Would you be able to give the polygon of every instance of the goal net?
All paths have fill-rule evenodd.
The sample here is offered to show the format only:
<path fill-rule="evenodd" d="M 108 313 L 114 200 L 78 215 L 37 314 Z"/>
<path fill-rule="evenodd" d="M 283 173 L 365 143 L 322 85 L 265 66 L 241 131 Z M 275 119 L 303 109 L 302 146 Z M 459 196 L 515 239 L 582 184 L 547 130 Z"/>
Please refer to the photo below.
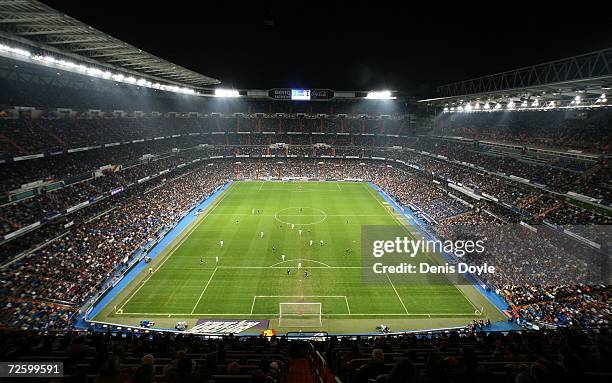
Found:
<path fill-rule="evenodd" d="M 279 303 L 279 327 L 320 327 L 322 324 L 322 305 L 320 302 L 306 303 L 295 303 Z"/>

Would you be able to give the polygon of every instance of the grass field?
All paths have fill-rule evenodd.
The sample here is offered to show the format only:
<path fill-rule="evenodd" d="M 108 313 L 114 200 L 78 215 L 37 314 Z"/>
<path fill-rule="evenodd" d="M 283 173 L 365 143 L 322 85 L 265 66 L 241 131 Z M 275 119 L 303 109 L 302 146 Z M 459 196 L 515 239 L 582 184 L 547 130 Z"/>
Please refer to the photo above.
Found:
<path fill-rule="evenodd" d="M 316 302 L 322 304 L 323 329 L 336 332 L 372 331 L 375 324 L 392 323 L 392 329 L 462 325 L 475 318 L 499 319 L 500 313 L 479 293 L 471 286 L 394 284 L 392 278 L 384 285 L 363 284 L 361 279 L 360 236 L 362 225 L 407 225 L 406 230 L 411 231 L 405 219 L 393 211 L 379 194 L 368 183 L 317 182 L 235 182 L 152 264 L 154 272 L 145 271 L 94 319 L 116 323 L 137 324 L 140 319 L 151 319 L 171 325 L 181 318 L 193 323 L 200 318 L 237 318 L 271 319 L 271 326 L 285 332 L 295 328 L 278 328 L 279 302 Z M 311 275 L 304 277 L 304 271 Z"/>

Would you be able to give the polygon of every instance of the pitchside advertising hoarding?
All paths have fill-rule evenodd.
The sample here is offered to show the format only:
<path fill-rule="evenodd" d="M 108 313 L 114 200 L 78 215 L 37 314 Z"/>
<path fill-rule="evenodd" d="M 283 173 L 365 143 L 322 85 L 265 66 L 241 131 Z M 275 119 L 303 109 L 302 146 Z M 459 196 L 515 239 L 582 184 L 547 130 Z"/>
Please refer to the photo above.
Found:
<path fill-rule="evenodd" d="M 268 90 L 268 96 L 275 100 L 299 100 L 303 101 L 318 100 L 328 100 L 334 98 L 334 91 L 327 89 L 313 89 L 291 88 L 276 88 Z"/>

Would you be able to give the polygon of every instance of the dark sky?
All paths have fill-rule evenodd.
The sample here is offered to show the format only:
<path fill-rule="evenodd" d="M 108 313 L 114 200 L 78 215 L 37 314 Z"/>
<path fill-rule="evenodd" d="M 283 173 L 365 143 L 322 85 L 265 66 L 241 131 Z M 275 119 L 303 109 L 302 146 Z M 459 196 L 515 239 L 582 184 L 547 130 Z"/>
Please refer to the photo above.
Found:
<path fill-rule="evenodd" d="M 160 3 L 106 0 L 97 2 L 42 0 L 46 4 L 118 38 L 175 63 L 221 80 L 225 86 L 246 89 L 290 86 L 342 90 L 363 90 L 388 88 L 430 95 L 437 85 L 583 53 L 612 46 L 612 12 L 592 2 L 584 6 L 546 2 L 540 9 L 528 2 L 497 2 L 461 4 L 449 6 L 441 2 L 429 2 L 429 6 L 414 6 L 412 1 L 396 1 L 382 7 L 383 1 L 355 2 L 288 0 L 280 2 L 253 1 L 247 2 L 203 0 L 186 2 L 175 0 Z M 264 20 L 271 20 L 274 26 L 266 26 Z"/>

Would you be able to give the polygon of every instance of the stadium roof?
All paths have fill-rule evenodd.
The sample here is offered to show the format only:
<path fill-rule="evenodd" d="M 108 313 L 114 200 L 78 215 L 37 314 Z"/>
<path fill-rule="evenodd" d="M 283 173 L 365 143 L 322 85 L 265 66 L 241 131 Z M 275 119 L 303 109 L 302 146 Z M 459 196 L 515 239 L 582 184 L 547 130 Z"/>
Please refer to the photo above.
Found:
<path fill-rule="evenodd" d="M 137 48 L 100 31 L 35 0 L 0 0 L 0 39 L 25 49 L 36 49 L 45 53 L 94 65 L 103 70 L 111 70 L 157 82 L 192 88 L 198 88 L 221 83 L 217 79 L 206 76 L 172 63 Z"/>
<path fill-rule="evenodd" d="M 459 104 L 472 101 L 521 100 L 537 97 L 548 100 L 570 101 L 578 95 L 593 98 L 609 91 L 612 86 L 612 47 L 602 50 L 567 58 L 530 66 L 441 86 L 437 89 L 440 97 L 420 100 L 418 101 L 436 106 Z"/>

